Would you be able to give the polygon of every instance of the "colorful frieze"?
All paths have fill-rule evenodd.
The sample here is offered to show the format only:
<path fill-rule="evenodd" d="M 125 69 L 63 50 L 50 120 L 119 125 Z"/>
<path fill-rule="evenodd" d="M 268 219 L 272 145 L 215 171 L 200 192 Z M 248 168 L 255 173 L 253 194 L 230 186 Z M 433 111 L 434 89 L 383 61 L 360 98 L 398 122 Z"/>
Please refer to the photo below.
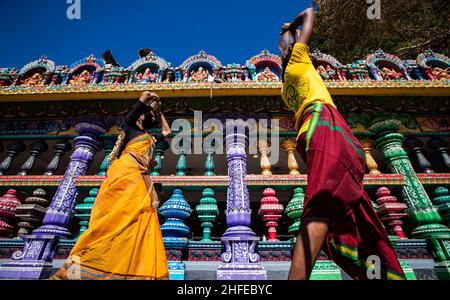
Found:
<path fill-rule="evenodd" d="M 417 62 L 421 70 L 427 79 L 432 80 L 450 80 L 450 59 L 446 56 L 441 54 L 435 53 L 430 49 L 428 49 L 417 57 Z"/>
<path fill-rule="evenodd" d="M 70 67 L 70 72 L 68 76 L 64 81 L 64 83 L 74 86 L 86 86 L 86 85 L 99 83 L 101 79 L 101 72 L 102 67 L 97 61 L 96 56 L 92 54 L 87 57 L 83 59 L 77 61 L 73 63 Z"/>
<path fill-rule="evenodd" d="M 56 67 L 54 62 L 50 60 L 45 56 L 43 56 L 39 59 L 31 62 L 24 66 L 19 72 L 18 76 L 16 80 L 15 85 L 25 87 L 37 86 L 49 84 Z"/>
<path fill-rule="evenodd" d="M 218 75 L 215 79 L 215 82 L 219 83 L 226 82 L 236 82 L 249 81 L 251 80 L 249 71 L 247 66 L 243 66 L 239 64 L 233 63 L 234 64 L 229 64 L 224 67 L 221 68 Z"/>
<path fill-rule="evenodd" d="M 208 54 L 203 50 L 199 52 L 199 53 L 188 58 L 176 69 L 176 81 L 180 81 L 192 83 L 212 82 L 218 76 L 219 72 L 222 67 L 222 63 L 214 56 Z"/>
<path fill-rule="evenodd" d="M 325 81 L 329 81 L 334 80 L 343 81 L 347 80 L 347 66 L 345 66 L 335 58 L 331 55 L 320 52 L 320 50 L 314 50 L 310 55 L 313 60 L 314 66 L 321 77 Z"/>
<path fill-rule="evenodd" d="M 391 54 L 384 53 L 380 48 L 374 53 L 369 55 L 366 59 L 366 63 L 368 67 L 370 75 L 374 80 L 407 80 L 411 79 L 408 73 L 402 60 L 396 56 Z"/>
<path fill-rule="evenodd" d="M 18 71 L 16 69 L 12 68 L 0 68 L 0 87 L 2 87 L 9 86 L 13 84 L 18 75 Z"/>
<path fill-rule="evenodd" d="M 104 66 L 92 55 L 76 62 L 69 67 L 63 65 L 57 66 L 45 56 L 24 66 L 21 70 L 17 71 L 13 68 L 0 68 L 0 87 L 14 86 L 19 87 L 41 86 L 48 85 L 53 86 L 64 85 L 75 86 L 75 90 L 91 85 L 102 83 L 106 85 L 118 85 L 126 82 L 130 84 L 154 84 L 178 82 L 201 83 L 213 82 L 218 83 L 243 83 L 249 81 L 264 83 L 279 82 L 281 78 L 281 70 L 282 66 L 280 57 L 265 50 L 249 59 L 242 65 L 236 63 L 224 65 L 215 57 L 203 51 L 186 59 L 180 66 L 174 69 L 166 60 L 158 56 L 151 49 L 141 49 L 139 58 L 126 69 L 117 64 L 109 51 L 105 52 L 107 59 L 102 58 Z M 430 49 L 421 54 L 415 59 L 407 59 L 403 61 L 397 56 L 385 53 L 380 49 L 365 59 L 346 64 L 341 63 L 331 55 L 315 50 L 311 54 L 315 67 L 325 81 L 396 81 L 400 80 L 437 81 L 450 81 L 450 59 L 444 55 L 435 53 Z M 331 87 L 343 85 L 334 83 Z M 393 85 L 387 83 L 387 88 Z"/>
<path fill-rule="evenodd" d="M 130 65 L 127 69 L 131 72 L 130 74 L 129 83 L 147 83 L 174 82 L 173 71 L 169 72 L 171 68 L 171 64 L 164 59 L 156 55 L 157 54 L 150 50 L 143 52 L 141 49 L 140 55 L 143 55 Z"/>
<path fill-rule="evenodd" d="M 251 79 L 258 82 L 281 82 L 282 66 L 281 57 L 271 53 L 267 50 L 263 50 L 260 54 L 254 56 L 247 60 L 246 65 L 250 73 Z"/>

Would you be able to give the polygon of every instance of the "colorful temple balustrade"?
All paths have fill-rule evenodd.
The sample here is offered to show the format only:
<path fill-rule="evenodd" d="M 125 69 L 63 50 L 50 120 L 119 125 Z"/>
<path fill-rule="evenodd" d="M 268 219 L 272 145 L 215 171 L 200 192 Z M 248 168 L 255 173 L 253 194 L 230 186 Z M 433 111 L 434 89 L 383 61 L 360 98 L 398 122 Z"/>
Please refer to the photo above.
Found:
<path fill-rule="evenodd" d="M 170 122 L 181 118 L 194 129 L 182 132 L 172 127 L 173 135 L 156 146 L 155 157 L 157 164 L 150 172 L 153 181 L 162 184 L 160 215 L 171 275 L 175 279 L 190 279 L 186 270 L 188 263 L 216 262 L 219 279 L 247 278 L 264 279 L 272 276 L 265 264 L 271 262 L 289 262 L 300 220 L 307 181 L 307 169 L 295 150 L 295 133 L 292 115 L 280 100 L 281 59 L 265 50 L 243 64 L 222 64 L 217 58 L 202 51 L 175 67 L 149 50 L 127 68 L 120 66 L 112 58 L 99 60 L 91 55 L 68 66 L 59 66 L 45 57 L 30 63 L 18 71 L 12 68 L 0 69 L 0 278 L 46 278 L 61 259 L 65 259 L 78 236 L 86 230 L 98 190 L 108 170 L 108 158 L 117 137 L 117 125 L 142 90 L 156 90 L 163 98 L 162 109 Z M 380 50 L 361 60 L 345 65 L 329 55 L 314 50 L 311 56 L 342 114 L 363 146 L 367 165 L 364 186 L 388 232 L 408 278 L 450 278 L 450 235 L 449 222 L 450 154 L 449 59 L 430 50 L 418 56 L 416 60 L 403 60 Z M 215 144 L 204 143 L 211 132 L 206 130 L 201 133 L 196 129 L 194 111 L 203 111 L 201 126 L 213 118 L 223 122 L 227 119 L 256 120 L 258 128 L 271 128 L 277 135 L 256 140 L 254 135 L 222 134 Z M 313 273 L 314 279 L 342 279 L 346 276 L 322 253 Z M 192 138 L 190 142 L 179 144 L 178 153 L 172 147 L 179 133 Z M 415 269 L 418 260 L 431 264 L 430 270 Z M 227 145 L 221 152 L 218 144 Z M 234 247 L 243 250 L 234 253 Z"/>
<path fill-rule="evenodd" d="M 53 258 L 64 258 L 79 235 L 87 228 L 91 209 L 108 166 L 107 158 L 112 148 L 116 135 L 103 135 L 106 129 L 83 123 L 74 126 L 81 133 L 75 138 L 59 135 L 46 140 L 33 141 L 33 137 L 1 136 L 0 190 L 4 196 L 0 199 L 0 240 L 1 258 L 6 259 L 24 245 L 16 238 L 26 233 L 25 242 L 42 229 L 47 234 L 58 234 L 60 238 L 59 247 L 52 246 L 55 253 Z M 450 184 L 448 135 L 435 136 L 418 133 L 414 136 L 398 134 L 401 121 L 394 119 L 386 119 L 373 125 L 369 133 L 355 133 L 360 137 L 366 154 L 367 172 L 364 182 L 377 210 L 402 258 L 435 259 L 437 264 L 447 264 L 439 260 L 449 254 L 439 238 L 449 236 L 450 230 L 440 223 L 448 225 L 450 196 L 448 190 Z M 224 250 L 219 236 L 224 232 L 226 192 L 232 182 L 234 174 L 226 175 L 225 155 L 208 150 L 201 156 L 181 152 L 178 157 L 169 150 L 170 138 L 166 142 L 157 145 L 157 166 L 151 173 L 153 180 L 163 185 L 163 201 L 160 211 L 162 218 L 162 229 L 173 278 L 185 279 L 183 261 L 220 261 Z M 248 175 L 243 174 L 249 190 L 249 205 L 251 222 L 259 240 L 257 248 L 261 261 L 289 261 L 301 213 L 302 203 L 307 182 L 305 165 L 293 150 L 295 145 L 294 132 L 280 132 L 281 137 L 277 147 L 281 157 L 275 165 L 271 164 L 268 155 L 271 144 L 260 140 L 256 148 L 258 152 L 247 158 Z M 60 201 L 74 208 L 74 213 L 68 210 L 65 222 L 56 222 L 48 217 L 52 208 L 56 206 L 58 191 L 65 186 L 74 191 Z M 72 182 L 66 182 L 68 173 L 79 149 L 88 149 L 90 167 L 72 177 Z M 338 269 L 321 255 L 317 276 L 326 269 L 333 268 L 335 277 Z M 430 239 L 441 252 L 436 255 L 429 243 L 420 244 L 423 239 Z M 49 209 L 46 200 L 53 198 Z M 75 151 L 68 156 L 73 143 Z M 417 186 L 413 190 L 407 190 L 412 186 Z"/>

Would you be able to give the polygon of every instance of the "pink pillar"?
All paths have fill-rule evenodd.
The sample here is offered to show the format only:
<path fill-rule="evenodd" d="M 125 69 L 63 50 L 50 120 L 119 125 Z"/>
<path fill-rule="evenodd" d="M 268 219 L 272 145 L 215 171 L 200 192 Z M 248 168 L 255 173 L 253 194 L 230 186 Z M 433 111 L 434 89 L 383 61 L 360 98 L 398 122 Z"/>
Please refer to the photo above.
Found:
<path fill-rule="evenodd" d="M 407 204 L 397 202 L 397 198 L 391 195 L 391 191 L 385 187 L 381 187 L 376 192 L 378 208 L 378 214 L 383 222 L 390 227 L 393 234 L 405 240 L 405 235 L 401 226 L 403 222 L 401 219 L 408 214 L 402 212 L 407 208 Z"/>
<path fill-rule="evenodd" d="M 15 211 L 17 207 L 21 204 L 17 197 L 17 193 L 15 189 L 11 189 L 6 192 L 4 196 L 0 197 L 0 236 L 13 236 L 16 223 Z"/>
<path fill-rule="evenodd" d="M 279 200 L 276 196 L 276 192 L 271 188 L 266 188 L 263 192 L 263 197 L 261 200 L 261 205 L 258 214 L 262 216 L 262 220 L 266 223 L 266 227 L 268 227 L 268 241 L 278 241 L 276 228 L 278 224 L 277 222 L 281 217 L 281 213 L 283 210 L 283 205 L 279 204 Z"/>

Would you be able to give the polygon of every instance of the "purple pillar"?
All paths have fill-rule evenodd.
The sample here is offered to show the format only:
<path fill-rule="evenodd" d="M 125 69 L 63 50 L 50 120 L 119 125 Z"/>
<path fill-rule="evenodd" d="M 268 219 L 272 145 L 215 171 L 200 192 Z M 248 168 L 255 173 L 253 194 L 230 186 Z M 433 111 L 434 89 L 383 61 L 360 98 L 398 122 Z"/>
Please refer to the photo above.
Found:
<path fill-rule="evenodd" d="M 245 133 L 245 121 L 237 120 L 231 125 L 228 121 L 226 127 L 226 139 L 228 170 L 228 174 L 230 178 L 230 184 L 227 193 L 227 206 L 226 213 L 227 229 L 221 239 L 225 248 L 225 252 L 221 255 L 222 262 L 217 271 L 217 280 L 266 280 L 267 276 L 266 271 L 259 262 L 259 256 L 256 252 L 256 247 L 259 239 L 250 227 L 251 223 L 251 213 L 249 195 L 245 179 L 246 173 L 246 165 L 247 159 L 246 155 L 247 137 Z"/>
<path fill-rule="evenodd" d="M 75 149 L 71 156 L 71 160 L 67 168 L 62 180 L 45 215 L 42 225 L 33 231 L 31 235 L 22 236 L 25 242 L 23 250 L 15 252 L 12 256 L 12 260 L 0 267 L 0 278 L 27 279 L 43 279 L 49 277 L 53 266 L 52 261 L 58 242 L 60 238 L 68 238 L 71 234 L 67 227 L 69 226 L 74 211 L 74 207 L 76 202 L 77 190 L 75 183 L 77 177 L 81 175 L 85 175 L 95 153 L 101 148 L 101 144 L 98 140 L 98 136 L 105 132 L 105 128 L 89 123 L 79 123 L 73 127 L 80 135 L 74 139 L 75 145 Z"/>

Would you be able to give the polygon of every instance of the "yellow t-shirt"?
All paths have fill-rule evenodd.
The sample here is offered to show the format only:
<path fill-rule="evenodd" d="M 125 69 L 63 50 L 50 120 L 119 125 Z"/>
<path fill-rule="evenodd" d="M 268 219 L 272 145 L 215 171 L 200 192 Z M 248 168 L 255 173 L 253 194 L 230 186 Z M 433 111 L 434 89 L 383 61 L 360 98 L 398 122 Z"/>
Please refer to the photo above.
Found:
<path fill-rule="evenodd" d="M 303 124 L 299 124 L 303 112 L 306 107 L 318 101 L 328 104 L 335 108 L 336 107 L 322 79 L 314 67 L 309 56 L 309 46 L 303 43 L 296 43 L 293 48 L 292 55 L 285 71 L 285 79 L 282 90 L 282 97 L 286 105 L 295 112 L 295 127 L 299 134 L 306 132 L 308 122 L 304 122 Z"/>

